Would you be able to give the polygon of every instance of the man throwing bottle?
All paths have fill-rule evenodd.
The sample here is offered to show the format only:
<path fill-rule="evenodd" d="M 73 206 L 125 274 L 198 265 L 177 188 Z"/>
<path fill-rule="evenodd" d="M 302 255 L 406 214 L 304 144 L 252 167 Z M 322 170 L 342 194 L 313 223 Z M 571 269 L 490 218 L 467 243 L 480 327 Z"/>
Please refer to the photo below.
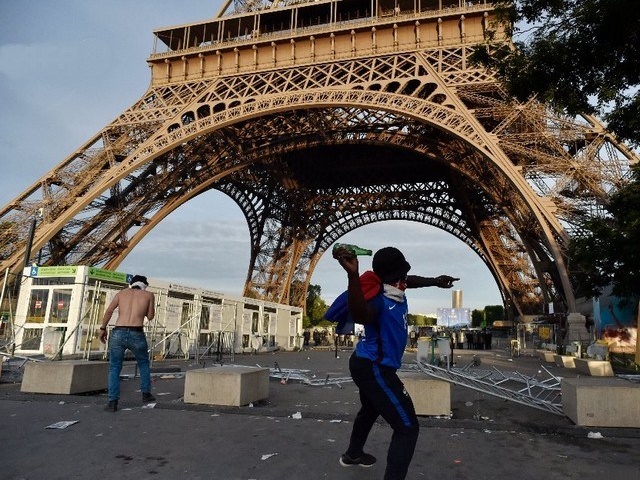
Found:
<path fill-rule="evenodd" d="M 373 272 L 366 272 L 360 277 L 358 259 L 352 250 L 346 247 L 334 249 L 333 255 L 347 273 L 348 283 L 347 297 L 349 314 L 355 323 L 364 324 L 364 335 L 358 343 L 349 363 L 351 375 L 359 390 L 361 407 L 355 418 L 348 448 L 339 460 L 341 465 L 346 467 L 355 465 L 369 467 L 375 464 L 377 458 L 364 452 L 364 446 L 377 417 L 381 415 L 394 431 L 388 450 L 384 480 L 405 480 L 415 448 L 419 432 L 419 426 L 413 403 L 396 373 L 401 364 L 407 340 L 407 320 L 408 308 L 404 289 L 434 286 L 450 289 L 458 278 L 442 275 L 434 278 L 409 275 L 410 265 L 400 251 L 393 247 L 386 247 L 376 251 L 372 261 Z M 371 280 L 379 284 L 379 289 L 371 288 Z"/>

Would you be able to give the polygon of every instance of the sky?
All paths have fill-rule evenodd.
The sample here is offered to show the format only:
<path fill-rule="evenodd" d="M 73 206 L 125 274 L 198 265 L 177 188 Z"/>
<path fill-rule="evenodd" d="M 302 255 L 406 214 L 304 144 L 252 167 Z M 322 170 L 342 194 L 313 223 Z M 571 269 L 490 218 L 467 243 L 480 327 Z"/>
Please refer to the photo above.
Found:
<path fill-rule="evenodd" d="M 103 2 L 88 0 L 1 0 L 0 6 L 0 204 L 5 206 L 143 96 L 150 82 L 150 71 L 146 61 L 153 48 L 153 29 L 199 21 L 215 16 L 222 4 L 221 0 L 110 0 Z M 234 202 L 219 192 L 209 192 L 192 200 L 172 213 L 139 243 L 119 267 L 119 271 L 235 295 L 241 295 L 249 262 L 249 233 L 243 214 Z M 426 276 L 448 274 L 460 278 L 453 288 L 462 290 L 463 308 L 478 309 L 502 303 L 498 287 L 487 267 L 474 252 L 457 238 L 434 227 L 407 221 L 385 221 L 354 230 L 338 240 L 376 250 L 390 244 L 401 249 L 412 266 L 411 273 Z M 325 255 L 318 263 L 310 282 L 321 287 L 321 296 L 329 305 L 346 287 L 346 274 L 330 255 Z M 433 288 L 411 290 L 408 295 L 411 314 L 435 314 L 438 308 L 450 308 L 452 303 L 452 290 Z M 371 267 L 371 257 L 360 257 L 361 272 Z"/>

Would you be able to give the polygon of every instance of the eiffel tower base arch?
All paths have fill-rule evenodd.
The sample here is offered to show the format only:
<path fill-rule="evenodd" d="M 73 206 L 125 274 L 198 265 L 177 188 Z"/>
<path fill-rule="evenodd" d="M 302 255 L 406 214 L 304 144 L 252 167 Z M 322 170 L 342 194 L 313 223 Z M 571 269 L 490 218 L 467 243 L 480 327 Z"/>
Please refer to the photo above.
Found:
<path fill-rule="evenodd" d="M 224 192 L 240 206 L 249 226 L 251 249 L 244 294 L 303 307 L 310 281 L 320 257 L 344 234 L 370 223 L 396 219 L 414 221 L 437 227 L 457 237 L 478 255 L 492 274 L 511 315 L 540 314 L 552 302 L 557 312 L 575 312 L 576 303 L 567 265 L 566 251 L 572 227 L 587 215 L 600 211 L 610 190 L 624 184 L 627 167 L 638 159 L 593 117 L 565 118 L 533 100 L 522 104 L 512 100 L 491 72 L 470 62 L 470 58 L 492 33 L 495 11 L 492 3 L 463 4 L 450 9 L 434 2 L 388 10 L 382 1 L 361 8 L 354 2 L 306 2 L 286 7 L 287 21 L 276 6 L 255 10 L 227 12 L 229 2 L 214 19 L 154 31 L 159 49 L 146 60 L 151 68 L 151 85 L 139 100 L 0 211 L 0 268 L 17 273 L 22 268 L 25 249 L 42 252 L 42 265 L 86 264 L 115 269 L 147 234 L 175 209 L 209 189 Z M 37 212 L 40 216 L 32 236 L 27 227 Z"/>

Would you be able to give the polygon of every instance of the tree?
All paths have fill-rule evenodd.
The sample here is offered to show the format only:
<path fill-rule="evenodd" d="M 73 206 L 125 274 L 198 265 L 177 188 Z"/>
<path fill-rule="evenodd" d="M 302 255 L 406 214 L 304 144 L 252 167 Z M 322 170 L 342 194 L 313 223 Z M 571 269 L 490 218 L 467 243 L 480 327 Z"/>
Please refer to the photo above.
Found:
<path fill-rule="evenodd" d="M 485 316 L 485 321 L 487 326 L 491 326 L 495 320 L 504 320 L 505 316 L 505 311 L 503 305 L 495 305 L 493 306 L 485 306 L 484 312 Z"/>
<path fill-rule="evenodd" d="M 513 40 L 497 43 L 490 41 L 485 50 L 478 49 L 474 58 L 495 70 L 513 96 L 524 101 L 535 95 L 541 101 L 570 114 L 593 114 L 602 118 L 617 137 L 635 146 L 640 145 L 640 22 L 640 3 L 636 0 L 515 0 L 499 4 L 498 15 Z"/>
<path fill-rule="evenodd" d="M 474 327 L 480 327 L 482 323 L 484 320 L 484 311 L 476 309 L 473 309 L 471 313 L 471 326 Z"/>
<path fill-rule="evenodd" d="M 321 287 L 318 285 L 309 285 L 307 290 L 306 309 L 306 315 L 308 318 L 309 325 L 318 325 L 323 319 L 328 307 L 325 301 L 320 297 L 321 291 Z"/>
<path fill-rule="evenodd" d="M 640 165 L 636 164 L 632 168 L 632 182 L 622 187 L 612 195 L 607 206 L 609 216 L 589 220 L 583 225 L 584 229 L 576 234 L 571 240 L 569 247 L 570 269 L 578 296 L 591 297 L 599 296 L 606 286 L 612 285 L 612 294 L 624 298 L 640 298 L 640 224 Z"/>
<path fill-rule="evenodd" d="M 437 321 L 437 318 L 420 314 L 412 314 L 410 313 L 407 315 L 408 319 L 408 324 L 414 326 L 429 326 L 436 325 Z"/>
<path fill-rule="evenodd" d="M 640 2 L 636 0 L 515 0 L 500 3 L 498 15 L 511 38 L 499 43 L 490 38 L 486 49 L 478 49 L 474 58 L 496 71 L 510 93 L 524 102 L 534 96 L 557 110 L 573 115 L 593 114 L 603 119 L 611 132 L 634 147 L 640 147 Z M 611 284 L 614 296 L 637 297 L 639 293 L 640 255 L 638 251 L 640 213 L 639 172 L 636 167 L 633 182 L 612 195 L 607 206 L 608 212 L 604 218 L 588 218 L 580 227 L 569 245 L 569 266 L 577 296 L 592 297 L 600 294 Z"/>

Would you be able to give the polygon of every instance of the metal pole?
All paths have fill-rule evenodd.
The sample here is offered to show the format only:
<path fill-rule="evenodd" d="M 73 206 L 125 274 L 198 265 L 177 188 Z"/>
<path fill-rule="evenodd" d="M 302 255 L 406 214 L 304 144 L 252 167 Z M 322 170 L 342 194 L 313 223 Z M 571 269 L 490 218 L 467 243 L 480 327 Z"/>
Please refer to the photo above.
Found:
<path fill-rule="evenodd" d="M 638 308 L 637 326 L 636 337 L 636 341 L 635 362 L 635 366 L 636 370 L 640 370 L 640 303 L 639 301 Z"/>
<path fill-rule="evenodd" d="M 37 218 L 35 215 L 32 220 L 26 247 L 25 251 L 24 266 L 25 267 L 29 266 L 30 262 L 31 252 L 36 226 Z"/>
<path fill-rule="evenodd" d="M 151 330 L 151 347 L 149 350 L 150 363 L 150 367 L 153 367 L 154 360 L 155 354 L 155 347 L 158 345 L 154 342 L 157 334 L 158 320 L 159 312 L 161 311 L 162 299 L 162 291 L 158 290 L 156 298 L 156 304 L 155 308 L 156 310 L 156 314 L 153 320 L 153 324 Z"/>
<path fill-rule="evenodd" d="M 83 354 L 83 358 L 89 360 L 91 359 L 91 351 L 93 340 L 95 333 L 95 327 L 97 322 L 99 303 L 100 305 L 101 285 L 101 281 L 98 281 L 91 292 L 92 300 L 88 313 L 89 320 L 86 333 L 84 350 Z M 84 282 L 82 298 L 84 298 L 84 294 L 88 283 Z M 82 316 L 79 321 L 80 323 L 84 322 Z"/>
<path fill-rule="evenodd" d="M 2 307 L 4 299 L 5 291 L 7 287 L 9 268 L 6 268 L 5 272 L 3 285 L 2 290 L 0 293 L 0 312 L 2 312 Z M 15 335 L 14 337 L 15 333 L 13 327 L 13 322 L 9 315 L 7 319 L 7 324 L 11 323 L 11 339 L 12 343 L 14 343 Z M 0 316 L 0 321 L 1 323 L 2 319 Z"/>

